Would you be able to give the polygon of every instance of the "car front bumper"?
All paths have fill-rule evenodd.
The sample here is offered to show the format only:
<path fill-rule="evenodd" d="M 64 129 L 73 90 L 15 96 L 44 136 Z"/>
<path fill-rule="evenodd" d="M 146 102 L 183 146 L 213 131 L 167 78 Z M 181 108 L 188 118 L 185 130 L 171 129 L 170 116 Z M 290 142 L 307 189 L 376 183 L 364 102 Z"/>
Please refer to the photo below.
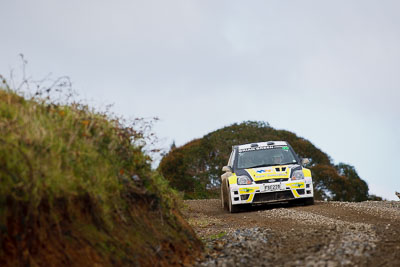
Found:
<path fill-rule="evenodd" d="M 240 185 L 234 184 L 230 185 L 230 193 L 232 205 L 245 204 L 265 203 L 276 202 L 280 202 L 304 198 L 310 198 L 314 196 L 313 188 L 312 179 L 307 176 L 304 180 L 288 181 L 283 182 L 269 183 L 246 185 Z"/>

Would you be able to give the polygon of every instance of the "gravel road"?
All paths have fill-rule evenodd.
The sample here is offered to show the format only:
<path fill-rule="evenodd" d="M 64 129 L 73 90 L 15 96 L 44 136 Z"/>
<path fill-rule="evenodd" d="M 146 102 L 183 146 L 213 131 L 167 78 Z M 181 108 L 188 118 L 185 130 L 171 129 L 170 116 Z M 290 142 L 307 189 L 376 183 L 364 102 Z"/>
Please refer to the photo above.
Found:
<path fill-rule="evenodd" d="M 245 212 L 231 214 L 221 209 L 220 200 L 191 200 L 185 201 L 185 216 L 200 238 L 204 240 L 207 249 L 204 257 L 197 262 L 196 266 L 333 266 L 400 266 L 400 201 L 370 201 L 358 203 L 338 202 L 318 202 L 311 206 L 300 206 L 285 204 L 276 204 L 253 207 Z"/>

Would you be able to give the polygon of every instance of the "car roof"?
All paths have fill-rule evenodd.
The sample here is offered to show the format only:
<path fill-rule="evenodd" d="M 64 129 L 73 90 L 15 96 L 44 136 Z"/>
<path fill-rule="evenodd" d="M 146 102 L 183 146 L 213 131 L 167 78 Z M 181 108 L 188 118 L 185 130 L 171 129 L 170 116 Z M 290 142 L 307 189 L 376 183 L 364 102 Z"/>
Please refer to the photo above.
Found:
<path fill-rule="evenodd" d="M 256 147 L 275 146 L 285 146 L 289 144 L 285 141 L 266 141 L 264 142 L 260 142 L 245 144 L 235 146 L 232 148 L 237 148 L 241 150 L 243 149 L 247 149 L 252 147 Z"/>

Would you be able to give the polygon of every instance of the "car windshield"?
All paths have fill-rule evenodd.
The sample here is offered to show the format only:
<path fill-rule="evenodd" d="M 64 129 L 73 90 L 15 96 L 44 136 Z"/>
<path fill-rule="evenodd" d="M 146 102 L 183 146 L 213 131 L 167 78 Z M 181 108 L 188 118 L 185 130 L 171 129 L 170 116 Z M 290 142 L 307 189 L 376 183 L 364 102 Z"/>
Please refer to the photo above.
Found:
<path fill-rule="evenodd" d="M 239 151 L 238 155 L 237 168 L 242 169 L 259 167 L 268 166 L 280 165 L 293 164 L 297 162 L 293 153 L 287 145 L 282 147 L 276 147 L 274 148 L 253 150 Z"/>

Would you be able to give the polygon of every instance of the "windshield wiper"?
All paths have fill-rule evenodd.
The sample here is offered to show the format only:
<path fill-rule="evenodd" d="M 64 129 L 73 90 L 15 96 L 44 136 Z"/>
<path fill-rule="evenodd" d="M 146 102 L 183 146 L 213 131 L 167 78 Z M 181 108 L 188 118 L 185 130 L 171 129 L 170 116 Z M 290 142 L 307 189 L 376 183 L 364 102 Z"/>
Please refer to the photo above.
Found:
<path fill-rule="evenodd" d="M 288 162 L 290 163 L 286 163 L 278 164 L 279 165 L 285 165 L 298 164 L 297 162 Z"/>
<path fill-rule="evenodd" d="M 246 169 L 251 168 L 266 167 L 270 166 L 274 166 L 275 165 L 265 164 L 260 164 L 262 165 L 251 166 L 253 167 L 249 167 Z"/>

